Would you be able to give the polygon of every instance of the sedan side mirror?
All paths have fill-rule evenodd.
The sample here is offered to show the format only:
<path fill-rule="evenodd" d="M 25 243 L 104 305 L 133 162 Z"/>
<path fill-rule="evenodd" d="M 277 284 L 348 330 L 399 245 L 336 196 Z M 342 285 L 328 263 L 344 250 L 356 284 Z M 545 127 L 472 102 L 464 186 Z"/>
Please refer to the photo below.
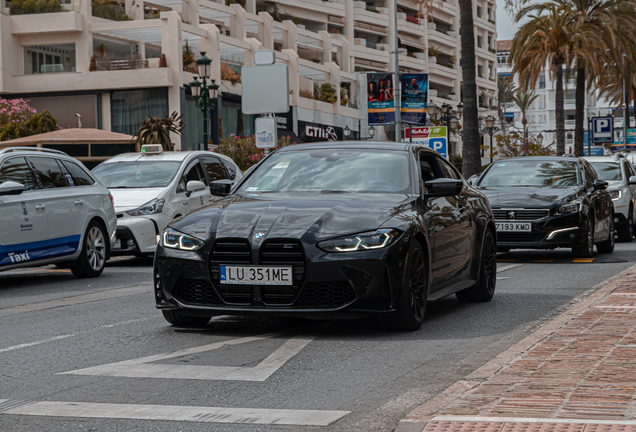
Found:
<path fill-rule="evenodd" d="M 210 194 L 217 196 L 227 196 L 230 192 L 233 185 L 233 181 L 228 179 L 221 180 L 217 180 L 210 183 Z"/>
<path fill-rule="evenodd" d="M 187 192 L 195 192 L 199 191 L 204 190 L 206 186 L 205 186 L 204 182 L 191 180 L 192 181 L 188 181 L 186 188 Z"/>
<path fill-rule="evenodd" d="M 5 195 L 18 195 L 22 193 L 25 189 L 25 185 L 12 181 L 4 181 L 0 186 L 0 196 Z"/>
<path fill-rule="evenodd" d="M 628 181 L 628 184 L 631 185 L 636 185 L 636 176 L 631 176 Z"/>
<path fill-rule="evenodd" d="M 595 180 L 594 183 L 594 190 L 603 190 L 607 189 L 608 185 L 608 182 L 600 180 Z"/>
<path fill-rule="evenodd" d="M 427 193 L 425 194 L 425 198 L 432 197 L 439 197 L 452 196 L 460 194 L 464 185 L 463 180 L 441 178 L 439 179 L 432 180 L 425 182 Z"/>

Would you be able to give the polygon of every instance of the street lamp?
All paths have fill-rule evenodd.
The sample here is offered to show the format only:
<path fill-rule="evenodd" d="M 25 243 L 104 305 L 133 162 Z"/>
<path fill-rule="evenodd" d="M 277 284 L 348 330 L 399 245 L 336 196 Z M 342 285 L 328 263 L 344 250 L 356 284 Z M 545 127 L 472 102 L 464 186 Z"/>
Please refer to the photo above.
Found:
<path fill-rule="evenodd" d="M 212 60 L 205 55 L 205 52 L 201 52 L 199 57 L 196 61 L 200 82 L 196 76 L 190 84 L 192 95 L 195 98 L 196 106 L 203 111 L 204 121 L 204 142 L 207 147 L 208 141 L 208 128 L 209 112 L 213 110 L 216 104 L 217 93 L 219 86 L 213 78 L 210 83 L 206 82 L 210 79 L 210 67 Z"/>
<path fill-rule="evenodd" d="M 485 126 L 481 128 L 481 124 L 483 120 L 482 117 L 478 117 L 479 128 L 481 133 L 490 135 L 490 163 L 494 162 L 493 161 L 493 134 L 501 129 L 495 126 L 494 127 L 495 119 L 492 115 L 488 115 L 485 120 Z"/>
<path fill-rule="evenodd" d="M 368 129 L 368 131 L 370 138 L 368 139 L 373 139 L 375 131 L 375 127 L 374 126 L 370 126 Z"/>
<path fill-rule="evenodd" d="M 345 125 L 344 129 L 343 130 L 343 134 L 346 139 L 348 139 L 351 133 L 351 129 L 347 126 L 349 125 Z"/>
<path fill-rule="evenodd" d="M 539 133 L 539 134 L 536 138 L 537 143 L 540 145 L 541 145 L 544 139 L 543 135 L 541 134 L 543 133 Z"/>
<path fill-rule="evenodd" d="M 440 121 L 441 123 L 445 123 L 447 127 L 447 141 L 450 142 L 450 134 L 451 130 L 457 129 L 460 120 L 463 112 L 463 103 L 458 103 L 457 108 L 458 116 L 453 116 L 452 113 L 453 109 L 452 105 L 444 103 L 440 108 L 436 104 L 432 103 L 427 104 L 427 113 L 431 119 Z"/>

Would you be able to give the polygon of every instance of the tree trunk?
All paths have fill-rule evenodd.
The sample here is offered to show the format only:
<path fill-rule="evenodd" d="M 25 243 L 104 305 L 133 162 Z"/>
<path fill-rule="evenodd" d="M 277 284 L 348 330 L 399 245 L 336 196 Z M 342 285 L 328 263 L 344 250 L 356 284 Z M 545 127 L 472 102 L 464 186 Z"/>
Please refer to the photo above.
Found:
<path fill-rule="evenodd" d="M 463 151 L 463 159 L 462 172 L 464 177 L 468 178 L 481 172 L 480 141 L 478 127 L 478 108 L 476 78 L 475 44 L 472 0 L 459 0 L 460 9 L 461 43 L 461 58 L 463 81 Z"/>
<path fill-rule="evenodd" d="M 585 69 L 579 65 L 577 72 L 576 81 L 575 122 L 574 145 L 574 154 L 578 157 L 582 157 L 584 153 L 583 147 L 585 123 L 584 115 L 585 111 Z"/>
<path fill-rule="evenodd" d="M 559 63 L 555 65 L 556 69 L 556 91 L 555 100 L 556 122 L 556 156 L 562 156 L 565 152 L 565 129 L 564 106 L 563 79 L 563 63 Z"/>

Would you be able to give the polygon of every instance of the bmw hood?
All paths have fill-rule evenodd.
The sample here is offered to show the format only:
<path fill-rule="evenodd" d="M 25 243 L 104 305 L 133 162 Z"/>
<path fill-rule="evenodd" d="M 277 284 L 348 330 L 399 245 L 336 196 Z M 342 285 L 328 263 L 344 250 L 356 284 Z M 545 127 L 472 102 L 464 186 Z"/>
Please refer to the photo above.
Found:
<path fill-rule="evenodd" d="M 550 208 L 564 204 L 576 199 L 581 194 L 581 186 L 557 188 L 523 187 L 512 187 L 506 188 L 484 187 L 480 189 L 487 197 L 492 208 Z"/>
<path fill-rule="evenodd" d="M 120 188 L 109 189 L 114 199 L 115 208 L 116 212 L 126 211 L 135 209 L 156 198 L 165 188 L 134 188 L 130 189 Z"/>
<path fill-rule="evenodd" d="M 203 238 L 207 238 L 214 233 L 220 238 L 294 238 L 299 239 L 305 234 L 310 232 L 318 239 L 375 230 L 381 227 L 394 213 L 400 206 L 409 205 L 413 198 L 406 195 L 346 194 L 334 196 L 333 194 L 310 197 L 277 194 L 276 200 L 265 197 L 254 198 L 243 196 L 230 197 L 204 207 L 172 223 L 174 229 Z"/>

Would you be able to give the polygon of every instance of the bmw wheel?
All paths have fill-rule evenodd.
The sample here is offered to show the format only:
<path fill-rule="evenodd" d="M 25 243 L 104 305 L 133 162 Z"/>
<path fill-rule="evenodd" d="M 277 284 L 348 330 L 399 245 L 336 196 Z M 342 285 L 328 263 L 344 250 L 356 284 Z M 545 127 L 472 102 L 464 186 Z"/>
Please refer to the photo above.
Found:
<path fill-rule="evenodd" d="M 106 241 L 107 237 L 104 232 L 103 228 L 97 222 L 93 221 L 89 225 L 86 231 L 80 255 L 77 260 L 70 268 L 73 274 L 79 278 L 91 278 L 99 276 L 103 271 L 106 261 L 107 248 Z"/>
<path fill-rule="evenodd" d="M 456 293 L 458 301 L 470 301 L 485 302 L 489 301 L 493 298 L 496 286 L 497 262 L 497 249 L 492 231 L 488 230 L 485 235 L 480 260 L 481 264 L 478 283 L 471 287 Z"/>
<path fill-rule="evenodd" d="M 587 233 L 586 238 L 583 245 L 576 247 L 572 248 L 573 255 L 578 258 L 593 258 L 594 240 L 594 222 L 592 218 L 589 218 L 587 224 Z"/>

